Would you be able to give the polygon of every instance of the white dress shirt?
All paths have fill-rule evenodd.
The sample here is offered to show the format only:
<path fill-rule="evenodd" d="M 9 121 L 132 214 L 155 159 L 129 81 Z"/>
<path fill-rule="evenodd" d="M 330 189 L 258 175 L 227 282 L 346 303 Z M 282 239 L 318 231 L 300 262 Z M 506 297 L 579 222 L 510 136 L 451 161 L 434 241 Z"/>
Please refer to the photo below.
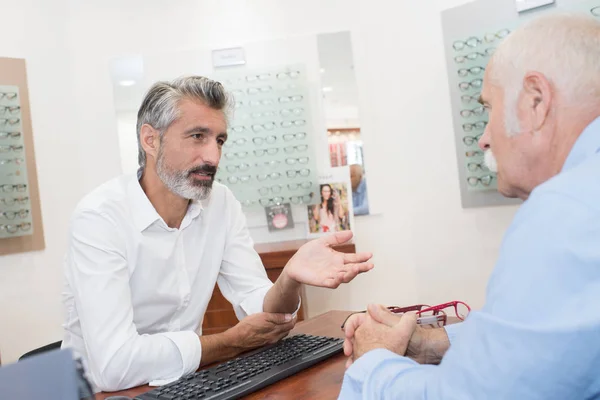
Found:
<path fill-rule="evenodd" d="M 66 311 L 65 334 L 62 346 L 71 348 L 82 358 L 94 387 L 104 391 L 120 390 L 157 380 L 170 379 L 195 371 L 199 366 L 202 355 L 200 339 L 203 318 L 216 282 L 226 299 L 232 303 L 238 318 L 263 311 L 264 297 L 272 285 L 254 248 L 240 204 L 227 187 L 215 182 L 210 199 L 191 203 L 179 229 L 169 228 L 156 211 L 143 191 L 135 174 L 112 180 L 99 187 L 80 202 L 71 220 L 68 249 L 65 261 L 65 287 L 63 295 Z"/>

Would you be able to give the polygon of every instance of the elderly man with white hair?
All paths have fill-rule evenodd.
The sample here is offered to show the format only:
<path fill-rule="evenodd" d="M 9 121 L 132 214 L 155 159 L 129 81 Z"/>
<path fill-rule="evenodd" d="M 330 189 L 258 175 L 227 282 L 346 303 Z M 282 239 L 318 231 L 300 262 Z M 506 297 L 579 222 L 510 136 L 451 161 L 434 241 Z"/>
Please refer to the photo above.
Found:
<path fill-rule="evenodd" d="M 506 196 L 525 199 L 504 239 L 497 264 L 489 282 L 485 306 L 481 311 L 472 312 L 463 323 L 440 329 L 425 329 L 417 326 L 415 314 L 393 315 L 382 306 L 369 305 L 368 313 L 354 315 L 346 324 L 345 353 L 350 356 L 340 398 L 393 399 L 600 399 L 600 23 L 587 17 L 556 14 L 533 20 L 511 34 L 498 48 L 486 70 L 481 100 L 489 112 L 489 122 L 479 144 L 485 150 L 487 163 L 498 172 L 498 190 Z"/>

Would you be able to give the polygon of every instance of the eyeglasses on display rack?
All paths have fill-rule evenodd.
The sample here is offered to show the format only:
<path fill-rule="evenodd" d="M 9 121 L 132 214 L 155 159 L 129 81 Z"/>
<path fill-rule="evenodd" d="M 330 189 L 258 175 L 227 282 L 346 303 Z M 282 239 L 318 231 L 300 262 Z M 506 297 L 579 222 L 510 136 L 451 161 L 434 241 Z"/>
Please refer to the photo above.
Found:
<path fill-rule="evenodd" d="M 467 164 L 467 167 L 469 171 L 474 172 L 478 170 L 486 171 L 490 171 L 489 170 L 485 164 L 486 163 L 480 162 L 482 163 L 473 162 L 471 162 Z"/>
<path fill-rule="evenodd" d="M 306 204 L 311 202 L 313 196 L 311 193 L 310 195 L 296 196 L 291 196 L 289 199 L 291 203 L 295 205 L 302 204 Z"/>
<path fill-rule="evenodd" d="M 255 163 L 257 164 L 255 166 L 259 168 L 266 168 L 273 169 L 277 168 L 281 165 L 281 161 L 277 160 L 273 160 L 269 161 Z"/>
<path fill-rule="evenodd" d="M 21 132 L 0 132 L 0 139 L 17 139 L 21 138 Z"/>
<path fill-rule="evenodd" d="M 265 74 L 254 75 L 250 75 L 245 78 L 247 82 L 266 81 L 271 79 L 272 77 L 270 73 L 263 73 Z"/>
<path fill-rule="evenodd" d="M 466 94 L 465 94 L 461 96 L 461 100 L 464 104 L 468 104 L 472 102 L 479 102 L 481 93 L 476 93 L 472 95 Z"/>
<path fill-rule="evenodd" d="M 224 145 L 226 147 L 230 148 L 236 146 L 242 146 L 246 144 L 247 143 L 247 139 L 243 138 L 240 138 L 236 139 L 231 139 L 227 141 Z"/>
<path fill-rule="evenodd" d="M 0 212 L 0 218 L 8 219 L 9 220 L 13 220 L 18 217 L 18 218 L 22 219 L 27 218 L 30 212 L 29 210 L 25 209 L 20 209 L 22 210 L 14 211 L 8 211 Z"/>
<path fill-rule="evenodd" d="M 290 170 L 286 171 L 286 176 L 287 174 L 288 178 L 294 178 L 299 176 L 302 177 L 306 177 L 310 175 L 310 169 L 303 169 L 299 170 Z"/>
<path fill-rule="evenodd" d="M 468 68 L 462 68 L 457 71 L 459 77 L 467 77 L 469 74 L 474 75 L 479 75 L 485 71 L 485 67 L 475 66 L 474 67 Z"/>
<path fill-rule="evenodd" d="M 278 153 L 279 152 L 279 148 L 268 148 L 266 149 L 257 149 L 253 151 L 254 155 L 258 157 L 261 157 L 267 155 L 274 155 Z"/>
<path fill-rule="evenodd" d="M 303 126 L 306 124 L 306 120 L 294 120 L 292 121 L 284 121 L 280 123 L 280 126 L 283 128 L 287 128 L 295 126 L 298 127 Z"/>
<path fill-rule="evenodd" d="M 465 156 L 470 158 L 473 157 L 477 157 L 484 156 L 484 153 L 481 151 L 477 150 L 473 150 L 471 151 L 467 151 L 465 152 Z"/>
<path fill-rule="evenodd" d="M 511 31 L 508 29 L 502 29 L 495 33 L 488 33 L 484 35 L 484 41 L 487 43 L 492 43 L 498 40 L 504 39 L 505 37 L 509 35 Z"/>
<path fill-rule="evenodd" d="M 476 47 L 482 43 L 481 39 L 480 39 L 476 37 L 471 37 L 464 41 L 462 41 L 458 40 L 453 43 L 453 47 L 455 51 L 460 51 L 467 47 L 475 48 Z"/>
<path fill-rule="evenodd" d="M 21 165 L 25 160 L 22 158 L 13 158 L 11 159 L 0 159 L 0 165 L 4 165 L 13 163 L 17 165 Z"/>
<path fill-rule="evenodd" d="M 281 178 L 281 173 L 277 172 L 271 172 L 273 173 L 263 174 L 259 174 L 256 176 L 257 180 L 261 182 L 267 180 L 267 179 L 276 180 Z"/>
<path fill-rule="evenodd" d="M 28 189 L 26 184 L 3 184 L 1 185 L 0 186 L 0 191 L 7 193 L 15 192 L 24 192 Z"/>
<path fill-rule="evenodd" d="M 232 131 L 238 133 L 243 133 L 246 129 L 246 127 L 244 126 L 234 126 L 229 129 Z"/>
<path fill-rule="evenodd" d="M 405 307 L 391 306 L 386 308 L 391 312 L 397 314 L 403 314 L 407 312 L 416 312 L 418 318 L 417 323 L 421 325 L 432 325 L 438 327 L 444 327 L 447 323 L 448 314 L 453 311 L 450 315 L 462 321 L 466 319 L 471 311 L 470 306 L 464 302 L 460 301 L 452 301 L 434 306 L 423 304 L 414 305 Z M 361 311 L 350 314 L 344 321 L 341 326 L 342 331 L 349 318 L 353 315 L 359 313 L 364 313 L 367 311 Z"/>
<path fill-rule="evenodd" d="M 2 230 L 8 233 L 13 234 L 18 232 L 19 230 L 24 231 L 29 231 L 31 228 L 31 223 L 20 223 L 22 224 L 12 225 L 0 225 L 0 230 Z"/>
<path fill-rule="evenodd" d="M 268 111 L 256 112 L 251 113 L 251 117 L 256 119 L 265 118 L 272 118 L 276 116 L 276 113 L 272 111 L 266 110 Z"/>
<path fill-rule="evenodd" d="M 251 165 L 246 163 L 242 163 L 240 164 L 232 165 L 228 165 L 226 168 L 227 171 L 231 173 L 237 172 L 240 171 L 246 171 L 250 169 L 251 167 Z"/>
<path fill-rule="evenodd" d="M 249 207 L 253 206 L 257 204 L 257 202 L 253 200 L 241 200 L 240 202 L 243 208 L 244 207 Z"/>
<path fill-rule="evenodd" d="M 299 78 L 300 74 L 300 71 L 292 71 L 290 72 L 282 72 L 277 74 L 277 79 L 282 80 L 295 79 Z"/>
<path fill-rule="evenodd" d="M 491 184 L 493 180 L 493 176 L 491 175 L 484 175 L 486 176 L 479 177 L 473 176 L 467 177 L 467 181 L 470 186 L 474 187 L 478 185 L 479 183 L 486 187 L 491 185 Z"/>
<path fill-rule="evenodd" d="M 264 207 L 281 204 L 284 202 L 284 198 L 282 197 L 275 197 L 273 198 L 261 198 L 259 201 L 260 204 Z"/>
<path fill-rule="evenodd" d="M 250 106 L 254 107 L 261 106 L 270 106 L 274 104 L 274 103 L 273 99 L 254 99 L 249 102 Z"/>
<path fill-rule="evenodd" d="M 283 109 L 279 112 L 282 117 L 287 117 L 295 115 L 297 116 L 303 114 L 305 110 L 302 108 L 296 108 L 292 109 Z"/>
<path fill-rule="evenodd" d="M 260 195 L 265 196 L 269 194 L 270 193 L 276 194 L 280 193 L 283 189 L 283 186 L 279 184 L 275 185 L 262 187 L 258 190 Z"/>
<path fill-rule="evenodd" d="M 301 95 L 295 95 L 291 96 L 282 96 L 278 98 L 278 101 L 281 103 L 287 103 L 300 102 L 303 100 L 303 96 Z"/>
<path fill-rule="evenodd" d="M 12 100 L 17 98 L 17 93 L 15 92 L 0 92 L 0 99 L 5 99 Z"/>
<path fill-rule="evenodd" d="M 4 146 L 0 145 L 0 153 L 4 153 L 12 151 L 15 152 L 19 153 L 23 151 L 23 146 L 21 145 L 12 145 Z"/>
<path fill-rule="evenodd" d="M 17 118 L 0 118 L 0 125 L 15 125 L 19 123 L 21 119 Z"/>
<path fill-rule="evenodd" d="M 484 52 L 473 52 L 466 55 L 460 55 L 455 57 L 454 60 L 456 63 L 460 64 L 464 63 L 468 61 L 473 61 L 478 59 L 479 58 L 486 58 L 490 56 L 494 53 L 495 49 L 495 48 L 491 47 L 484 50 Z"/>
<path fill-rule="evenodd" d="M 297 133 L 288 133 L 283 135 L 283 137 L 284 141 L 301 140 L 305 139 L 306 137 L 306 132 L 299 132 Z"/>
<path fill-rule="evenodd" d="M 269 135 L 271 136 L 263 137 L 254 137 L 252 140 L 252 142 L 256 145 L 271 144 L 276 143 L 277 139 L 277 137 L 273 135 Z"/>
<path fill-rule="evenodd" d="M 245 176 L 231 176 L 227 178 L 227 181 L 231 184 L 243 183 L 247 183 L 250 182 L 251 178 L 250 174 Z"/>
<path fill-rule="evenodd" d="M 467 136 L 463 137 L 463 143 L 468 146 L 470 146 L 478 142 L 482 135 L 484 134 L 479 134 L 481 135 L 473 136 Z"/>
<path fill-rule="evenodd" d="M 228 159 L 241 158 L 245 158 L 248 156 L 248 152 L 247 151 L 244 151 L 240 152 L 229 152 L 224 154 L 224 156 Z"/>
<path fill-rule="evenodd" d="M 275 124 L 274 122 L 266 122 L 268 123 L 258 124 L 253 124 L 251 127 L 254 132 L 260 132 L 266 130 L 266 131 L 270 131 L 274 129 L 276 125 Z"/>
<path fill-rule="evenodd" d="M 309 160 L 309 157 L 301 157 L 299 158 L 288 158 L 285 160 L 286 164 L 290 165 L 301 164 L 308 164 Z"/>
<path fill-rule="evenodd" d="M 593 16 L 600 17 L 600 6 L 596 6 L 590 10 L 590 12 Z"/>
<path fill-rule="evenodd" d="M 483 83 L 482 79 L 475 79 L 469 82 L 460 82 L 458 86 L 460 90 L 464 92 L 469 90 L 472 89 L 479 89 L 481 88 Z"/>
<path fill-rule="evenodd" d="M 304 144 L 302 145 L 288 146 L 284 147 L 284 152 L 290 154 L 288 153 L 299 152 L 303 152 L 307 150 L 308 149 L 308 145 Z"/>
<path fill-rule="evenodd" d="M 8 207 L 15 205 L 25 205 L 29 201 L 29 197 L 15 197 L 11 198 L 4 198 L 0 199 L 0 204 L 1 204 Z"/>
<path fill-rule="evenodd" d="M 463 129 L 466 132 L 470 132 L 474 130 L 472 129 L 479 129 L 477 130 L 484 129 L 487 125 L 487 121 L 476 121 L 478 122 L 470 123 L 466 123 L 462 125 Z"/>
<path fill-rule="evenodd" d="M 473 109 L 464 109 L 460 111 L 460 115 L 464 118 L 468 118 L 474 116 L 480 116 L 484 115 L 485 111 L 485 109 L 482 105 Z"/>
<path fill-rule="evenodd" d="M 255 95 L 260 94 L 269 93 L 273 90 L 272 86 L 263 86 L 261 87 L 256 87 L 248 88 L 245 92 L 249 95 Z"/>
<path fill-rule="evenodd" d="M 9 114 L 18 114 L 20 110 L 20 106 L 0 106 L 0 115 Z"/>
<path fill-rule="evenodd" d="M 297 183 L 289 183 L 287 186 L 290 191 L 295 191 L 301 189 L 309 189 L 313 186 L 312 182 L 306 181 L 305 182 Z"/>

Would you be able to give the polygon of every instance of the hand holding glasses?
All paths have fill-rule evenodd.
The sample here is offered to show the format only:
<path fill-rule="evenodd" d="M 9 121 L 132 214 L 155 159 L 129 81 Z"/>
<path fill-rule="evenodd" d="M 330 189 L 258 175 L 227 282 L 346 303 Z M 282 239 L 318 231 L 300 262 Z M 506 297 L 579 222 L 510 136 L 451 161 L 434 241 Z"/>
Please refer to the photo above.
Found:
<path fill-rule="evenodd" d="M 418 317 L 417 324 L 424 325 L 431 325 L 435 327 L 444 327 L 447 323 L 448 313 L 453 312 L 451 315 L 462 321 L 466 319 L 471 310 L 470 306 L 461 301 L 453 301 L 433 306 L 421 304 L 405 307 L 391 306 L 386 308 L 391 312 L 397 314 L 402 314 L 408 312 L 416 312 Z M 365 313 L 366 311 L 355 312 L 351 314 L 346 318 L 341 326 L 342 331 L 344 328 L 346 323 L 351 316 L 358 313 Z"/>

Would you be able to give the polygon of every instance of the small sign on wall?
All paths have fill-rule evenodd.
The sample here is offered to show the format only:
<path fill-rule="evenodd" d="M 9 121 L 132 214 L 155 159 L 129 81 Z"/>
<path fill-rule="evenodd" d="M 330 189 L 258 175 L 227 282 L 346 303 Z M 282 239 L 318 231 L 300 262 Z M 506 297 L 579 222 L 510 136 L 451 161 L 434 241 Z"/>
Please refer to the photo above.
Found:
<path fill-rule="evenodd" d="M 555 0 L 515 0 L 516 4 L 516 7 L 518 12 L 522 12 L 526 11 L 543 6 L 555 3 Z"/>
<path fill-rule="evenodd" d="M 216 68 L 221 67 L 242 65 L 246 64 L 244 49 L 241 46 L 236 48 L 218 49 L 212 51 L 213 65 Z"/>

